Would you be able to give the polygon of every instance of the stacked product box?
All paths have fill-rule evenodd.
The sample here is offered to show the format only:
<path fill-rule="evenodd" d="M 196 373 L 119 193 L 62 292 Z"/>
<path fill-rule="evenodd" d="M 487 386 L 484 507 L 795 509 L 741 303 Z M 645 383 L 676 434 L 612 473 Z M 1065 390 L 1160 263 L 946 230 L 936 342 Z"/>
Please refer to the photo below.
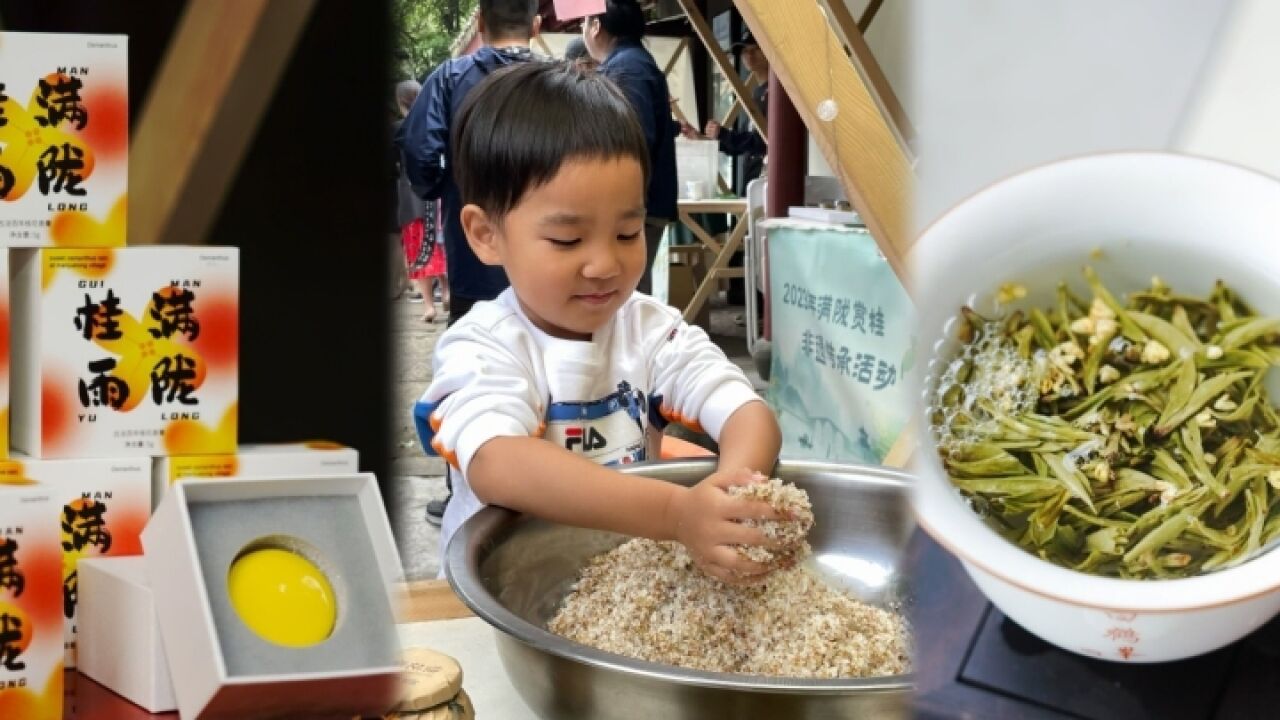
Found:
<path fill-rule="evenodd" d="M 11 445 L 29 455 L 45 459 L 235 453 L 236 445 L 238 346 L 238 248 L 165 246 L 86 249 L 44 248 L 12 251 L 11 259 L 12 344 Z"/>
<path fill-rule="evenodd" d="M 53 492 L 44 486 L 0 484 L 0 718 L 20 718 L 32 720 L 58 720 L 62 719 L 64 618 L 62 612 L 62 561 L 57 525 L 49 520 L 55 517 L 57 510 Z"/>
<path fill-rule="evenodd" d="M 128 96 L 127 37 L 114 35 L 83 35 L 0 32 L 0 161 L 0 247 L 91 247 L 124 245 L 128 164 Z"/>
<path fill-rule="evenodd" d="M 9 299 L 8 254 L 0 250 L 0 459 L 7 457 L 9 441 L 9 327 L 10 322 Z"/>
<path fill-rule="evenodd" d="M 307 442 L 272 444 L 242 444 L 235 454 L 205 455 L 178 455 L 155 458 L 152 485 L 152 505 L 159 503 L 171 485 L 185 478 L 218 478 L 312 476 L 355 474 L 358 470 L 358 452 L 352 448 L 328 441 L 311 441 Z"/>
<path fill-rule="evenodd" d="M 33 306 L 12 297 L 11 274 L 17 270 L 13 253 L 35 253 L 11 248 L 117 248 L 125 245 L 128 171 L 128 44 L 125 36 L 2 32 L 0 36 L 0 534 L 19 544 L 17 572 L 23 573 L 24 595 L 15 599 L 11 579 L 0 579 L 0 603 L 23 612 L 32 623 L 20 639 L 22 661 L 14 660 L 14 646 L 0 646 L 0 666 L 24 665 L 21 678 L 0 670 L 0 717 L 61 718 L 63 657 L 74 663 L 76 561 L 84 555 L 140 553 L 139 536 L 150 506 L 146 462 L 125 460 L 133 469 L 129 482 L 109 467 L 117 461 L 97 460 L 68 464 L 9 455 L 12 435 L 31 428 L 16 427 L 12 396 L 36 397 L 35 421 L 66 432 L 74 419 L 67 404 L 42 414 L 39 407 L 43 392 L 51 388 L 40 383 L 41 349 L 57 353 L 58 347 L 45 347 L 30 330 L 45 316 L 32 316 Z M 71 437 L 56 457 L 117 455 Z M 0 639 L 7 643 L 14 615 L 0 608 Z M 57 278 L 47 273 L 36 282 L 47 286 Z M 38 455 L 46 450 L 42 443 L 24 448 Z M 15 349 L 25 351 L 24 360 L 10 356 Z"/>
<path fill-rule="evenodd" d="M 56 460 L 33 459 L 16 454 L 0 463 L 0 485 L 8 487 L 35 487 L 51 500 L 50 506 L 22 515 L 26 526 L 54 533 L 61 556 L 60 595 L 55 604 L 64 623 L 66 667 L 76 667 L 77 610 L 79 597 L 77 563 L 82 558 L 137 555 L 141 553 L 140 535 L 150 515 L 150 462 L 143 458 Z"/>

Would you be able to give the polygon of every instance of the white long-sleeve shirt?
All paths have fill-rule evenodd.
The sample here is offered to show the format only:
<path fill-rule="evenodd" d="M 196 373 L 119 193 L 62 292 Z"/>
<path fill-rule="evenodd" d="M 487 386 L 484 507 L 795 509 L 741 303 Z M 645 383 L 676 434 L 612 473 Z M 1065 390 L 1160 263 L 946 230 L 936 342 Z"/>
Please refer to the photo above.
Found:
<path fill-rule="evenodd" d="M 508 289 L 494 301 L 479 303 L 441 337 L 434 354 L 434 380 L 413 410 L 423 444 L 452 465 L 453 495 L 442 522 L 441 555 L 458 526 L 484 506 L 471 489 L 466 477 L 471 461 L 483 443 L 501 436 L 538 436 L 605 466 L 659 459 L 660 434 L 667 421 L 681 422 L 718 440 L 726 420 L 743 405 L 759 398 L 747 379 L 700 328 L 686 324 L 678 311 L 638 292 L 631 296 L 607 325 L 595 333 L 589 342 L 553 338 L 533 325 L 520 308 L 513 290 Z"/>

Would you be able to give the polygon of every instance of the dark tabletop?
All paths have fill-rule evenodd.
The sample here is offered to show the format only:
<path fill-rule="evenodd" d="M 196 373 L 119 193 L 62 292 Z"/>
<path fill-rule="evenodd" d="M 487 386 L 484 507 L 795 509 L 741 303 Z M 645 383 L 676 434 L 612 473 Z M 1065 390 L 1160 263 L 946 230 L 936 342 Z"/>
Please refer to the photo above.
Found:
<path fill-rule="evenodd" d="M 911 613 L 917 646 L 917 678 L 916 717 L 926 720 L 959 718 L 1024 720 L 1078 718 L 1086 720 L 1220 720 L 1280 718 L 1280 617 L 1232 646 L 1210 654 L 1178 662 L 1158 664 L 1124 664 L 1091 659 L 1063 651 L 1032 636 L 993 607 L 972 582 L 959 563 L 923 533 L 918 531 L 909 545 L 903 568 L 915 586 Z"/>

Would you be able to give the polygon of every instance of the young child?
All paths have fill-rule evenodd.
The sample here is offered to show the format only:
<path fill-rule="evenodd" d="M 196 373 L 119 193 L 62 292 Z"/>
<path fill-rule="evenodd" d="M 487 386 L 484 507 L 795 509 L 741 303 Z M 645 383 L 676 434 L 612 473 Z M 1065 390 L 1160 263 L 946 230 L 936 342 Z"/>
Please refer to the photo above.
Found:
<path fill-rule="evenodd" d="M 635 291 L 646 262 L 644 230 L 648 148 L 626 98 L 608 79 L 570 64 L 532 63 L 499 71 L 478 87 L 459 111 L 454 138 L 454 169 L 463 200 L 462 221 L 470 247 L 483 262 L 504 268 L 512 286 L 494 301 L 482 303 L 441 337 L 435 352 L 433 381 L 414 411 L 422 441 L 450 463 L 455 492 L 442 523 L 442 549 L 462 522 L 489 503 L 557 522 L 684 544 L 705 572 L 730 583 L 757 581 L 768 569 L 743 558 L 732 545 L 771 546 L 760 531 L 735 521 L 743 519 L 780 519 L 768 504 L 734 498 L 725 491 L 731 485 L 752 483 L 752 471 L 770 473 L 780 448 L 780 432 L 772 414 L 743 375 L 701 329 L 685 324 L 679 311 Z M 657 459 L 661 428 L 670 420 L 705 431 L 720 442 L 718 470 L 691 489 L 607 467 Z"/>

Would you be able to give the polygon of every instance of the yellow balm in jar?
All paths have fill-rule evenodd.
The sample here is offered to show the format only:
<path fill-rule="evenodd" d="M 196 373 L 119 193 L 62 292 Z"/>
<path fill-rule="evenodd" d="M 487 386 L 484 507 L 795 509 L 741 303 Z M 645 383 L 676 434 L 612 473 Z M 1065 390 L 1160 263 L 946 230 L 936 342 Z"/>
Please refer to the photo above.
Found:
<path fill-rule="evenodd" d="M 275 644 L 291 647 L 307 647 L 320 643 L 330 636 L 336 623 L 337 612 L 335 595 L 327 577 L 317 566 L 300 554 L 280 548 L 261 548 L 244 553 L 232 563 L 228 578 L 228 590 L 232 606 L 242 621 L 260 637 Z"/>

